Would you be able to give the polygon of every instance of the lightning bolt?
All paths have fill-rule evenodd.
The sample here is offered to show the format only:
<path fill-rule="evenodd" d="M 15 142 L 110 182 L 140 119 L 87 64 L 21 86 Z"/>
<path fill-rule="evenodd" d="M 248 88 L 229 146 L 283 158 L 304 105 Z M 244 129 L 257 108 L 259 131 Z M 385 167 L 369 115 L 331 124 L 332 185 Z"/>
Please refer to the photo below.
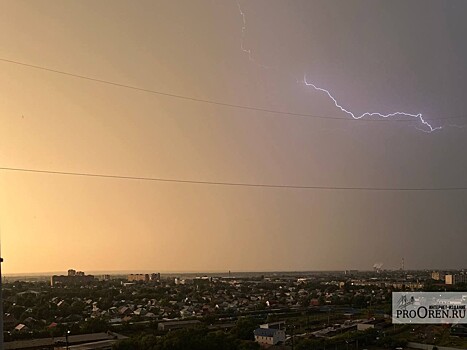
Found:
<path fill-rule="evenodd" d="M 342 112 L 357 120 L 367 117 L 391 118 L 392 117 L 410 117 L 419 121 L 424 127 L 423 129 L 416 127 L 419 130 L 428 133 L 443 129 L 443 126 L 439 126 L 435 127 L 425 119 L 421 113 L 415 114 L 404 112 L 396 112 L 385 114 L 378 112 L 366 112 L 360 115 L 355 114 L 349 110 L 343 107 L 331 93 L 330 91 L 324 88 L 320 87 L 313 83 L 308 81 L 306 75 L 304 75 L 303 80 L 296 82 L 304 84 L 306 87 L 310 87 L 317 91 L 323 93 L 334 103 L 335 107 L 339 109 Z M 263 68 L 269 69 L 270 67 L 257 62 L 253 56 L 252 50 L 246 47 L 245 42 L 247 27 L 246 15 L 242 8 L 239 0 L 236 0 L 238 10 L 242 18 L 241 43 L 240 45 L 241 49 L 247 56 L 251 62 Z"/>
<path fill-rule="evenodd" d="M 243 11 L 239 0 L 236 0 L 237 6 L 240 14 L 242 18 L 241 42 L 240 45 L 241 49 L 247 56 L 250 62 L 251 62 L 263 68 L 268 69 L 271 67 L 262 64 L 256 61 L 253 56 L 252 50 L 246 47 L 245 42 L 247 27 L 246 15 Z"/>
<path fill-rule="evenodd" d="M 424 119 L 421 113 L 415 114 L 408 113 L 404 112 L 395 112 L 387 114 L 383 114 L 379 112 L 366 112 L 358 116 L 341 105 L 339 103 L 333 95 L 327 90 L 314 84 L 307 81 L 306 75 L 304 75 L 303 82 L 306 86 L 311 87 L 317 91 L 322 92 L 328 96 L 333 102 L 336 107 L 346 114 L 350 116 L 354 119 L 361 119 L 365 117 L 374 117 L 387 118 L 399 116 L 410 117 L 418 119 L 427 129 L 421 131 L 432 132 L 443 128 L 442 126 L 434 127 Z"/>

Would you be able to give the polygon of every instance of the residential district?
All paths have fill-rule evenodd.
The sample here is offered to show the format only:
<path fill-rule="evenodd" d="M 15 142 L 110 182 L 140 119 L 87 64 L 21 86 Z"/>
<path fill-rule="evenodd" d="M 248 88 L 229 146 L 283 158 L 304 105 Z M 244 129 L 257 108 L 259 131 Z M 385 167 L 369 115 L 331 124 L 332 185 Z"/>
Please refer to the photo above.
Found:
<path fill-rule="evenodd" d="M 246 273 L 162 275 L 160 273 L 92 276 L 72 269 L 64 276 L 51 276 L 49 281 L 42 278 L 5 278 L 3 285 L 5 350 L 70 349 L 78 350 L 107 349 L 124 350 L 169 349 L 261 349 L 367 349 L 467 349 L 467 328 L 462 325 L 396 325 L 391 322 L 391 294 L 396 291 L 466 291 L 467 274 L 462 271 L 387 271 L 376 265 L 372 271 L 351 270 L 335 272 Z"/>

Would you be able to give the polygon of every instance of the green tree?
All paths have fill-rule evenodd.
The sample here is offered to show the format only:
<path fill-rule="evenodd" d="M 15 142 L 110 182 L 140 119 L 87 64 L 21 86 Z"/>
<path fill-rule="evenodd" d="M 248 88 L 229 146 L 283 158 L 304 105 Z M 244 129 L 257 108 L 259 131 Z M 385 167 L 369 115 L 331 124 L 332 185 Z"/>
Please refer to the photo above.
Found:
<path fill-rule="evenodd" d="M 137 340 L 132 338 L 127 338 L 129 339 L 125 339 L 118 342 L 113 346 L 113 350 L 140 350 L 139 344 Z"/>
<path fill-rule="evenodd" d="M 109 327 L 108 323 L 104 320 L 102 319 L 94 318 L 87 321 L 82 325 L 81 330 L 84 333 L 91 333 L 104 332 L 108 331 Z"/>
<path fill-rule="evenodd" d="M 239 339 L 244 340 L 254 340 L 254 333 L 253 333 L 256 328 L 258 328 L 259 324 L 255 319 L 249 318 L 242 318 L 237 321 L 237 322 L 235 327 L 233 328 L 232 333 L 233 334 Z"/>

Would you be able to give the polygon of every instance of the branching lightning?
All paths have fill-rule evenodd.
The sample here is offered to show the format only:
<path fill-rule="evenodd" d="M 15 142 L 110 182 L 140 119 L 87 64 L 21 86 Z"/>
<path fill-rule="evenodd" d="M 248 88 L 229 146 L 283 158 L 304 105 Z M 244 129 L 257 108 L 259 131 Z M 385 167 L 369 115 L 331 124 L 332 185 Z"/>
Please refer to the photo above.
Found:
<path fill-rule="evenodd" d="M 467 127 L 467 125 L 462 125 L 452 124 L 448 124 L 449 127 L 457 128 L 459 129 L 463 129 Z"/>
<path fill-rule="evenodd" d="M 306 87 L 310 87 L 317 91 L 323 93 L 327 96 L 340 111 L 357 120 L 367 117 L 389 118 L 394 117 L 410 117 L 416 119 L 423 125 L 423 129 L 416 127 L 419 130 L 427 133 L 431 133 L 437 130 L 441 130 L 444 126 L 439 126 L 435 127 L 425 119 L 421 113 L 415 114 L 404 112 L 395 112 L 386 114 L 378 112 L 365 112 L 361 115 L 357 115 L 349 110 L 343 107 L 331 93 L 329 90 L 322 88 L 307 80 L 306 74 L 304 75 L 303 80 L 297 82 L 304 84 Z M 252 50 L 246 47 L 245 42 L 247 27 L 246 15 L 243 11 L 239 0 L 236 0 L 237 6 L 242 19 L 241 44 L 241 49 L 248 57 L 249 61 L 263 68 L 271 68 L 256 61 L 252 54 Z"/>

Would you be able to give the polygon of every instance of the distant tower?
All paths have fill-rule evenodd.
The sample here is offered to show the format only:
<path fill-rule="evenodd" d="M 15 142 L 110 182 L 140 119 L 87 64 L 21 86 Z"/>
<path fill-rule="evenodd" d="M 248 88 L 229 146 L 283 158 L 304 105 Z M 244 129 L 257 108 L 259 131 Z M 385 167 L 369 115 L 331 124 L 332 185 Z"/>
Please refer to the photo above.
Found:
<path fill-rule="evenodd" d="M 405 262 L 404 258 L 402 258 L 401 265 L 401 270 L 404 271 L 405 269 Z"/>

